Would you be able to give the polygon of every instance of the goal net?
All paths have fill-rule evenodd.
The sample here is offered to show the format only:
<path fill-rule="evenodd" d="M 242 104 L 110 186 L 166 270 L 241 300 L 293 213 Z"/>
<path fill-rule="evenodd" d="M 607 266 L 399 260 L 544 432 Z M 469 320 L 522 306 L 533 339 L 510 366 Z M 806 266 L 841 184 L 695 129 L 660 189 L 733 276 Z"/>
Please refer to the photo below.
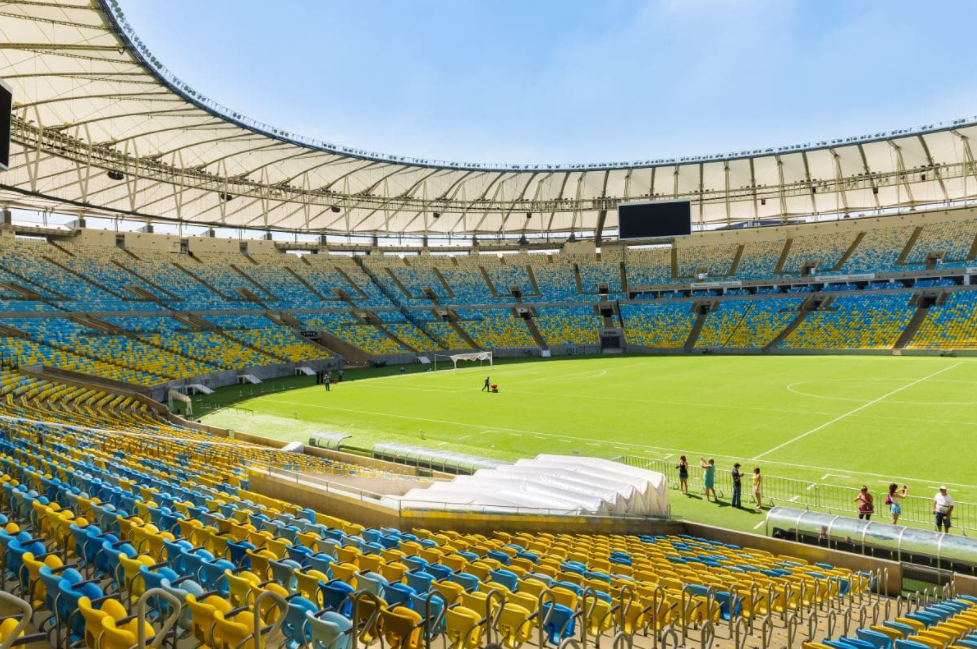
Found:
<path fill-rule="evenodd" d="M 459 361 L 478 362 L 480 367 L 487 361 L 491 368 L 493 365 L 493 352 L 489 351 L 480 351 L 480 352 L 456 354 L 435 354 L 434 361 L 434 369 L 436 372 L 439 360 L 443 364 L 449 362 L 453 364 L 453 369 L 457 370 Z"/>

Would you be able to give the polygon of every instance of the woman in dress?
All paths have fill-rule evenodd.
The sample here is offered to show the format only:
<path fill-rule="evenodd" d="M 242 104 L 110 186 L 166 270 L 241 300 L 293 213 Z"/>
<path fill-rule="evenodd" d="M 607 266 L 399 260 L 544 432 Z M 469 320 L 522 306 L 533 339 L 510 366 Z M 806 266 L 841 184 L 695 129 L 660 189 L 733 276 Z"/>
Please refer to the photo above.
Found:
<path fill-rule="evenodd" d="M 858 517 L 861 521 L 863 519 L 869 521 L 874 511 L 874 500 L 872 495 L 870 494 L 867 486 L 863 486 L 853 502 L 858 502 Z"/>
<path fill-rule="evenodd" d="M 681 493 L 688 495 L 688 488 L 689 466 L 685 455 L 680 457 L 679 463 L 677 466 Z"/>

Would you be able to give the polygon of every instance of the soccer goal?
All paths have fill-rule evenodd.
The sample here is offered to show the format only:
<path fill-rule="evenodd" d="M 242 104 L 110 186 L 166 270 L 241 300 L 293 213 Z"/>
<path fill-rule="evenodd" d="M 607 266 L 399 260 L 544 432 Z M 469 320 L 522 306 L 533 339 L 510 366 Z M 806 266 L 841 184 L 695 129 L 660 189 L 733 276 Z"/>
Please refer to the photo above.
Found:
<path fill-rule="evenodd" d="M 478 362 L 481 368 L 487 360 L 490 367 L 493 367 L 493 352 L 489 351 L 480 351 L 480 352 L 457 354 L 435 354 L 434 359 L 434 370 L 437 371 L 439 359 L 442 365 L 450 361 L 453 365 L 453 369 L 457 370 L 459 360 L 460 361 Z"/>

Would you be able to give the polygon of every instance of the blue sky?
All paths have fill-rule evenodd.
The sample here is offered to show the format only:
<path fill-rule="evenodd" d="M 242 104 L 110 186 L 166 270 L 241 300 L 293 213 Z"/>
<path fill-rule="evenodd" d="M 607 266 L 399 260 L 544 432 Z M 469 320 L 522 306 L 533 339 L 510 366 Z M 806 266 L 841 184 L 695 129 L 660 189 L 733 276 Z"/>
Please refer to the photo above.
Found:
<path fill-rule="evenodd" d="M 388 153 L 464 161 L 527 163 L 603 162 L 718 153 L 871 133 L 977 114 L 977 51 L 971 44 L 977 4 L 971 0 L 924 3 L 899 0 L 515 0 L 328 1 L 324 0 L 119 0 L 124 12 L 144 41 L 170 70 L 207 96 L 259 120 L 326 141 Z"/>

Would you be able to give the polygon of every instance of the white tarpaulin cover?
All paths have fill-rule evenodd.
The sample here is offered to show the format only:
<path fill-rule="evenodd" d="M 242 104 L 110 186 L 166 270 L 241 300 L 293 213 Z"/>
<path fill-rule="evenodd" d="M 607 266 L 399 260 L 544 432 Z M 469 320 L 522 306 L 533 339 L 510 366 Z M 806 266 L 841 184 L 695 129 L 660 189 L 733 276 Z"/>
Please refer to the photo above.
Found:
<path fill-rule="evenodd" d="M 589 515 L 665 516 L 668 508 L 667 482 L 663 474 L 596 458 L 569 456 L 541 455 L 534 459 L 520 460 L 514 464 L 479 470 L 469 476 L 459 476 L 452 481 L 435 483 L 427 488 L 410 490 L 401 499 L 401 506 L 406 509 L 441 509 L 459 511 L 543 510 L 550 514 Z"/>

